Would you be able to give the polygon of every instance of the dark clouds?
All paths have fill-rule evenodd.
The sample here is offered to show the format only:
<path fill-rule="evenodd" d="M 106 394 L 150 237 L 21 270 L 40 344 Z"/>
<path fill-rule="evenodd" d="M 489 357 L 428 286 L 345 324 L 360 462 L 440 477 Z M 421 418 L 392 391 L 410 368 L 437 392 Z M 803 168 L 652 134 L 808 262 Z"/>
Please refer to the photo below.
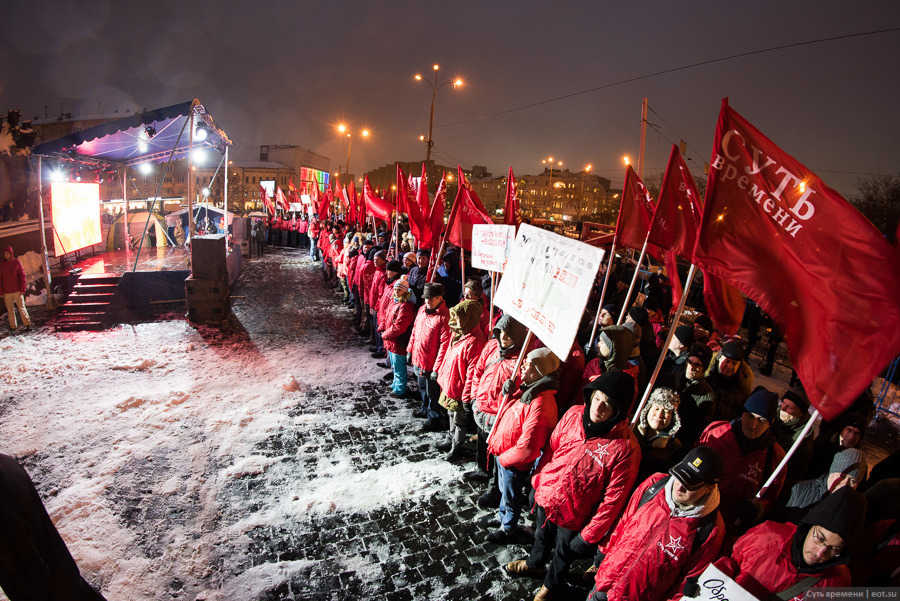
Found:
<path fill-rule="evenodd" d="M 332 131 L 339 119 L 374 130 L 371 141 L 353 143 L 353 171 L 425 156 L 417 135 L 427 130 L 429 90 L 410 77 L 438 61 L 446 77 L 460 73 L 468 83 L 462 91 L 442 89 L 436 110 L 435 158 L 444 163 L 485 164 L 499 174 L 511 163 L 517 172 L 537 172 L 541 155 L 554 154 L 576 169 L 590 161 L 601 173 L 621 181 L 620 155 L 638 153 L 640 98 L 649 96 L 655 128 L 648 135 L 647 176 L 663 168 L 671 141 L 686 138 L 692 167 L 698 175 L 708 155 L 719 103 L 723 96 L 774 140 L 846 194 L 854 193 L 857 175 L 840 172 L 897 172 L 900 161 L 896 66 L 900 53 L 900 34 L 895 33 L 756 56 L 646 80 L 523 111 L 498 115 L 499 111 L 546 98 L 700 60 L 793 41 L 900 25 L 900 2 L 793 2 L 585 3 L 485 2 L 189 2 L 11 1 L 0 22 L 0 108 L 19 106 L 28 116 L 50 112 L 92 113 L 167 105 L 198 96 L 236 142 L 238 158 L 254 158 L 259 143 L 297 143 L 331 156 L 335 165 L 344 161 L 346 146 Z"/>

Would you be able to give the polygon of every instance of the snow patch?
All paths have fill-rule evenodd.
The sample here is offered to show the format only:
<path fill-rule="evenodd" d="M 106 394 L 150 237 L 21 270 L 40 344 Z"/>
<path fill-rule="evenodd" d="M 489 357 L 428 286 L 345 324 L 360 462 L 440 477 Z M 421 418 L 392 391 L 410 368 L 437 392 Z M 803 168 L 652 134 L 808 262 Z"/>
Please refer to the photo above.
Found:
<path fill-rule="evenodd" d="M 257 475 L 262 473 L 272 464 L 280 460 L 278 457 L 269 457 L 261 455 L 254 455 L 240 459 L 226 471 L 226 477 L 239 478 L 252 475 Z"/>
<path fill-rule="evenodd" d="M 286 582 L 302 571 L 318 562 L 310 560 L 294 560 L 274 563 L 267 563 L 255 566 L 225 582 L 220 591 L 206 591 L 197 595 L 196 601 L 223 601 L 238 600 L 251 601 L 258 598 L 261 594 Z"/>

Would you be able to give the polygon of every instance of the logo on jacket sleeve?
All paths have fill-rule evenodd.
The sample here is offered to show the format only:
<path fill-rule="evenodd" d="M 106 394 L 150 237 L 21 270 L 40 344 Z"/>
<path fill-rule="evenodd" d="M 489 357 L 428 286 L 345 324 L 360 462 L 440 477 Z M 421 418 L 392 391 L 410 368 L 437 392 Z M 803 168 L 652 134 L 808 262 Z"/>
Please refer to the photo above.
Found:
<path fill-rule="evenodd" d="M 678 560 L 679 558 L 678 552 L 684 550 L 685 548 L 681 541 L 682 537 L 674 537 L 669 534 L 669 544 L 663 545 L 662 541 L 658 541 L 657 544 L 658 548 L 664 552 L 669 557 L 674 560 Z"/>

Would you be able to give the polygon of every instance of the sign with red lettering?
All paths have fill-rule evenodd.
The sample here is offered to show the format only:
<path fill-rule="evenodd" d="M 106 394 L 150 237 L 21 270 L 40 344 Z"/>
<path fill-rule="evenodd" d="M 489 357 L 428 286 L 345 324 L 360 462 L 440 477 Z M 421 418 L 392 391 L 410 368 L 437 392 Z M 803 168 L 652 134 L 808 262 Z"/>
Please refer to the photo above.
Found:
<path fill-rule="evenodd" d="M 493 302 L 506 313 L 525 325 L 562 361 L 567 358 L 576 334 L 589 295 L 605 252 L 601 249 L 524 223 L 519 228 L 500 284 Z"/>
<path fill-rule="evenodd" d="M 504 272 L 510 251 L 515 241 L 515 227 L 510 225 L 502 225 L 474 224 L 472 228 L 472 250 L 471 261 L 474 268 L 497 272 Z"/>

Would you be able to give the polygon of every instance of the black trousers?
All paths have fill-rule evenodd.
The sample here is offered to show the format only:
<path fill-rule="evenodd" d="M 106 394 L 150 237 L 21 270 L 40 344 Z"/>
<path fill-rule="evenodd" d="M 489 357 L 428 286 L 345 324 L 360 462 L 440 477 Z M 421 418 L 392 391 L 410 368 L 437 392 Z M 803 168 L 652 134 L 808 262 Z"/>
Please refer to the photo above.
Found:
<path fill-rule="evenodd" d="M 544 509 L 536 504 L 536 515 L 535 536 L 528 562 L 529 567 L 538 568 L 546 565 L 549 559 L 549 564 L 544 580 L 544 584 L 547 588 L 552 590 L 560 585 L 573 561 L 582 556 L 569 549 L 571 541 L 577 537 L 579 532 L 560 527 L 547 519 Z"/>

